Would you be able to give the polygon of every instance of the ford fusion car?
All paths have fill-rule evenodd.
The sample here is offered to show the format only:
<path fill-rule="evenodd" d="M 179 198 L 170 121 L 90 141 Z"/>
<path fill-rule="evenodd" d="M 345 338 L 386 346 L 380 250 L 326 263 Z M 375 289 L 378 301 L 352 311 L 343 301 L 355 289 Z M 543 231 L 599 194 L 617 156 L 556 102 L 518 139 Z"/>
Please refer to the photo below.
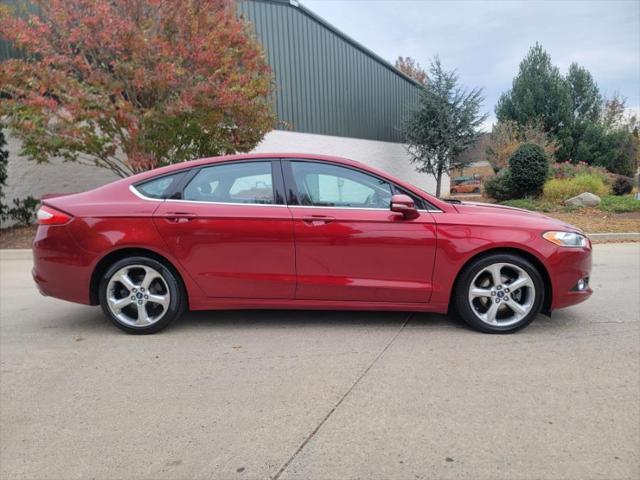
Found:
<path fill-rule="evenodd" d="M 297 309 L 380 310 L 455 313 L 476 329 L 488 333 L 511 333 L 529 324 L 539 314 L 585 301 L 590 294 L 591 243 L 578 228 L 536 213 L 494 205 L 443 201 L 391 176 L 354 161 L 327 156 L 294 154 L 249 154 L 197 160 L 142 173 L 84 193 L 45 198 L 38 213 L 39 225 L 33 247 L 34 261 L 33 276 L 41 294 L 83 304 L 100 306 L 117 327 L 131 334 L 157 333 L 187 310 L 234 309 Z"/>

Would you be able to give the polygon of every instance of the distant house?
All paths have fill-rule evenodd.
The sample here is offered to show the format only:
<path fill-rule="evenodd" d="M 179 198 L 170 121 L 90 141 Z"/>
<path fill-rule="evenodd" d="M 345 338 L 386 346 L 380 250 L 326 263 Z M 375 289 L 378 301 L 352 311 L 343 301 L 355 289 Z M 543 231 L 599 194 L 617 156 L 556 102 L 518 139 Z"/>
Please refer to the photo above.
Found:
<path fill-rule="evenodd" d="M 261 144 L 256 148 L 256 152 L 292 152 L 329 154 L 347 157 L 387 171 L 428 191 L 435 191 L 435 181 L 431 176 L 417 173 L 411 164 L 403 142 L 402 125 L 409 112 L 417 106 L 419 84 L 370 50 L 357 42 L 294 0 L 239 0 L 237 13 L 253 24 L 258 41 L 262 44 L 275 78 L 274 108 L 281 123 L 277 130 L 268 133 Z M 19 142 L 10 138 L 10 165 L 7 197 L 37 196 L 49 192 L 79 191 L 100 185 L 115 179 L 108 171 L 59 162 L 42 165 L 18 160 Z M 8 45 L 0 43 L 0 60 L 16 54 Z M 444 178 L 443 192 L 448 190 L 448 178 Z M 24 0 L 9 0 L 13 3 L 25 4 Z"/>

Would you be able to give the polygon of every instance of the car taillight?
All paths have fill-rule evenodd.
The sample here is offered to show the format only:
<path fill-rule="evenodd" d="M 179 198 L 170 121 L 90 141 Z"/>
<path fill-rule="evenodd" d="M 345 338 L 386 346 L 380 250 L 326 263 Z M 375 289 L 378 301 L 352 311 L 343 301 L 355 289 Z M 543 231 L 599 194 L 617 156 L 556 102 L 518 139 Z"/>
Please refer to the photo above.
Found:
<path fill-rule="evenodd" d="M 61 225 L 65 224 L 70 221 L 72 217 L 67 214 L 57 210 L 51 207 L 43 205 L 39 209 L 37 213 L 37 220 L 39 225 Z"/>

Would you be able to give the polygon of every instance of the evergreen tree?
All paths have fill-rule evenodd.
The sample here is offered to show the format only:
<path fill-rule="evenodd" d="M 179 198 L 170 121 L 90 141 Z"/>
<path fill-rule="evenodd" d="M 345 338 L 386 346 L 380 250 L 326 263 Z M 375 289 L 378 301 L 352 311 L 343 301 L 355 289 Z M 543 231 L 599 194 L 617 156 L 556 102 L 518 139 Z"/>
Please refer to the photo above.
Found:
<path fill-rule="evenodd" d="M 460 164 L 453 164 L 454 160 L 477 139 L 477 129 L 487 117 L 479 113 L 482 101 L 481 90 L 476 88 L 469 91 L 459 86 L 457 73 L 450 71 L 445 71 L 437 56 L 431 64 L 429 80 L 420 93 L 418 108 L 405 123 L 404 128 L 410 155 L 418 171 L 432 174 L 436 179 L 436 196 L 440 196 L 442 177 L 454 167 L 461 168 Z"/>
<path fill-rule="evenodd" d="M 512 88 L 501 96 L 497 104 L 495 111 L 499 121 L 512 120 L 523 126 L 534 123 L 540 123 L 546 133 L 550 133 L 555 140 L 559 142 L 560 147 L 556 155 L 559 160 L 569 160 L 572 146 L 571 128 L 573 123 L 573 117 L 571 91 L 567 82 L 560 73 L 559 69 L 552 64 L 550 55 L 543 49 L 541 45 L 537 44 L 529 50 L 527 55 L 520 64 L 518 75 L 513 80 Z"/>

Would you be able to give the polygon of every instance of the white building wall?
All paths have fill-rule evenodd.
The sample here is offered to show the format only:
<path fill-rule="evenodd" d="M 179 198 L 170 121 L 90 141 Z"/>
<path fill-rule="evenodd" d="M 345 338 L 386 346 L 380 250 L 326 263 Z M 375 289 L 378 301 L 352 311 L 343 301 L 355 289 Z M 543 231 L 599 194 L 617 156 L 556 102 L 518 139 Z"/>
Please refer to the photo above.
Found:
<path fill-rule="evenodd" d="M 343 157 L 358 161 L 376 168 L 417 186 L 430 193 L 435 194 L 436 182 L 433 176 L 417 172 L 410 162 L 409 156 L 403 144 L 370 140 L 302 133 L 277 130 L 268 133 L 254 151 L 258 152 L 309 153 L 331 155 Z M 443 176 L 441 192 L 449 193 L 449 176 Z"/>
<path fill-rule="evenodd" d="M 50 163 L 39 164 L 24 157 L 20 156 L 21 142 L 14 137 L 9 135 L 7 141 L 9 156 L 7 185 L 5 189 L 5 195 L 4 202 L 11 204 L 12 198 L 24 198 L 30 195 L 39 199 L 43 194 L 52 193 L 69 193 L 83 191 L 98 187 L 119 178 L 107 170 L 95 167 L 84 166 L 71 162 L 64 162 L 59 159 L 53 159 Z M 5 136 L 9 132 L 5 131 Z"/>
<path fill-rule="evenodd" d="M 411 183 L 431 193 L 435 193 L 435 181 L 432 176 L 418 173 L 410 163 L 404 145 L 395 143 L 283 131 L 276 130 L 268 133 L 254 152 L 290 152 L 323 154 L 345 157 L 370 165 Z M 55 159 L 46 164 L 38 164 L 19 155 L 20 142 L 9 135 L 8 141 L 9 153 L 8 178 L 4 202 L 10 203 L 13 198 L 23 198 L 30 195 L 38 198 L 47 193 L 63 193 L 78 192 L 94 188 L 116 180 L 117 176 L 105 169 L 80 165 Z M 447 176 L 443 181 L 442 192 L 448 192 L 449 180 Z"/>

